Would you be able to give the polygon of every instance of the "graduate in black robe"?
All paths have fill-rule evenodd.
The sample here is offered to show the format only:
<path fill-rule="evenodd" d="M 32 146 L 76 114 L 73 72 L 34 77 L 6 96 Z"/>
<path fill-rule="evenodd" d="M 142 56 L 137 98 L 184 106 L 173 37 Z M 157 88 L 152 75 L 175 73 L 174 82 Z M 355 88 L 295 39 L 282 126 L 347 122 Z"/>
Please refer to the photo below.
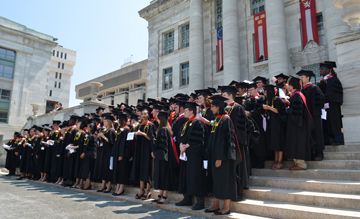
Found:
<path fill-rule="evenodd" d="M 249 177 L 250 173 L 248 172 L 249 168 L 247 166 L 249 163 L 250 157 L 250 153 L 248 148 L 247 127 L 247 119 L 244 107 L 234 101 L 238 89 L 234 86 L 222 86 L 221 88 L 223 96 L 228 99 L 227 102 L 228 105 L 225 109 L 231 119 L 234 126 L 236 135 L 236 139 L 239 145 L 240 149 L 240 153 L 237 158 L 236 162 L 237 182 L 237 188 L 238 196 L 237 200 L 241 200 L 243 197 L 243 190 L 249 188 Z"/>
<path fill-rule="evenodd" d="M 95 125 L 91 123 L 90 119 L 85 119 L 87 120 L 83 121 L 81 127 L 84 131 L 84 137 L 82 142 L 81 140 L 81 145 L 80 164 L 78 176 L 80 179 L 79 189 L 80 188 L 84 190 L 88 190 L 91 189 L 91 176 L 93 172 L 95 156 L 95 144 L 94 137 L 93 132 L 94 134 Z"/>
<path fill-rule="evenodd" d="M 7 153 L 6 157 L 5 168 L 8 169 L 9 173 L 8 176 L 11 176 L 15 175 L 16 169 L 18 167 L 19 163 L 19 154 L 17 151 L 18 145 L 22 138 L 21 134 L 19 132 L 15 132 L 13 136 L 13 139 L 8 142 L 7 145 L 11 147 L 9 149 L 5 149 Z"/>
<path fill-rule="evenodd" d="M 306 103 L 306 99 L 304 95 L 300 92 L 300 80 L 293 77 L 289 79 L 288 86 L 289 91 L 291 94 L 290 100 L 290 105 L 287 111 L 288 119 L 287 117 L 286 145 L 285 154 L 288 159 L 293 161 L 293 163 L 289 169 L 292 170 L 305 170 L 307 166 L 305 161 L 310 159 L 311 155 L 311 116 L 307 108 Z"/>
<path fill-rule="evenodd" d="M 48 177 L 48 173 L 47 168 L 48 163 L 46 163 L 46 156 L 49 150 L 50 150 L 50 146 L 48 145 L 49 135 L 51 128 L 45 125 L 43 128 L 42 136 L 40 137 L 39 138 L 38 146 L 35 151 L 36 157 L 36 161 L 37 169 L 38 169 L 40 173 L 40 177 L 39 180 L 42 181 L 46 181 Z"/>
<path fill-rule="evenodd" d="M 83 152 L 84 144 L 85 132 L 84 130 L 86 126 L 87 128 L 87 123 L 85 119 L 83 117 L 78 121 L 77 126 L 78 131 L 76 134 L 74 139 L 73 146 L 77 148 L 75 154 L 76 152 L 76 156 L 74 158 L 74 167 L 73 165 L 74 171 L 73 169 L 74 173 L 75 182 L 72 186 L 72 188 L 76 188 L 80 189 L 81 187 L 81 182 L 82 184 L 81 178 L 82 178 L 80 173 L 81 161 L 81 155 Z"/>
<path fill-rule="evenodd" d="M 183 194 L 184 196 L 183 200 L 175 204 L 178 206 L 191 206 L 193 196 L 196 196 L 196 203 L 192 206 L 192 210 L 200 210 L 204 208 L 204 197 L 207 193 L 206 174 L 203 162 L 204 162 L 205 149 L 204 142 L 204 136 L 205 132 L 202 123 L 196 119 L 197 111 L 197 104 L 189 102 L 185 104 L 184 116 L 188 119 L 182 128 L 179 141 L 180 141 L 180 153 L 182 158 L 180 164 L 179 188 L 179 192 Z"/>
<path fill-rule="evenodd" d="M 27 167 L 28 156 L 30 156 L 31 148 L 31 144 L 35 136 L 35 130 L 36 126 L 34 126 L 29 129 L 28 135 L 25 135 L 23 139 L 20 143 L 18 149 L 19 156 L 20 160 L 19 166 L 20 172 L 20 177 L 16 178 L 19 180 L 24 179 L 22 178 L 28 177 L 27 168 Z"/>
<path fill-rule="evenodd" d="M 302 70 L 297 73 L 302 83 L 302 89 L 301 91 L 305 96 L 308 108 L 311 115 L 312 121 L 312 133 L 311 131 L 312 137 L 312 155 L 311 159 L 317 161 L 322 161 L 324 156 L 323 151 L 325 147 L 324 144 L 324 140 L 322 123 L 321 114 L 322 109 L 324 106 L 324 102 L 325 98 L 324 95 L 319 87 L 311 83 L 310 81 L 312 77 L 315 77 L 314 73 L 311 71 Z"/>
<path fill-rule="evenodd" d="M 130 149 L 128 143 L 131 141 L 127 141 L 127 136 L 130 131 L 130 129 L 127 125 L 128 118 L 127 114 L 121 112 L 117 114 L 117 116 L 120 124 L 118 129 L 116 133 L 115 141 L 112 153 L 114 160 L 113 183 L 116 184 L 115 190 L 113 193 L 114 196 L 118 196 L 124 194 L 125 190 L 125 184 L 128 184 L 129 172 L 129 167 Z"/>
<path fill-rule="evenodd" d="M 325 77 L 321 81 L 319 85 L 325 96 L 325 108 L 327 112 L 327 117 L 325 121 L 324 119 L 324 124 L 326 132 L 325 137 L 325 141 L 327 144 L 338 145 L 344 145 L 344 137 L 342 131 L 342 118 L 341 107 L 343 103 L 343 89 L 342 84 L 336 74 L 333 68 L 336 68 L 336 62 L 327 62 L 320 64 L 320 73 Z"/>
<path fill-rule="evenodd" d="M 52 123 L 53 130 L 50 135 L 50 140 L 53 141 L 52 151 L 51 158 L 51 162 L 50 167 L 51 165 L 50 172 L 50 176 L 49 181 L 54 182 L 57 184 L 61 182 L 62 176 L 63 158 L 64 146 L 63 148 L 62 135 L 61 129 L 60 127 L 61 121 L 57 120 L 53 120 L 53 125 Z M 67 125 L 65 120 L 62 127 L 66 127 Z"/>
<path fill-rule="evenodd" d="M 216 118 L 212 125 L 212 128 L 209 143 L 210 158 L 208 164 L 211 168 L 213 179 L 213 193 L 215 197 L 210 208 L 204 211 L 208 213 L 212 212 L 218 215 L 225 215 L 230 214 L 230 204 L 231 200 L 237 200 L 238 198 L 236 174 L 236 161 L 240 152 L 238 141 L 232 121 L 225 111 L 226 103 L 224 102 L 229 100 L 221 95 L 216 95 L 211 97 L 212 102 L 211 109 Z M 224 201 L 223 207 L 220 211 L 220 200 Z"/>
<path fill-rule="evenodd" d="M 114 117 L 111 115 L 108 114 L 104 115 L 104 129 L 100 131 L 98 135 L 97 135 L 101 142 L 99 147 L 103 147 L 101 157 L 100 156 L 101 162 L 101 171 L 100 169 L 101 176 L 100 178 L 102 182 L 101 187 L 98 191 L 99 192 L 110 193 L 111 191 L 111 184 L 113 173 L 113 169 L 114 159 L 111 155 L 112 149 L 114 145 L 115 139 L 115 130 L 113 125 Z"/>
<path fill-rule="evenodd" d="M 157 203 L 162 204 L 166 201 L 167 197 L 167 191 L 171 189 L 171 184 L 170 173 L 171 171 L 169 163 L 169 154 L 172 153 L 171 133 L 171 129 L 170 125 L 168 121 L 169 113 L 161 109 L 158 115 L 159 121 L 159 126 L 156 132 L 156 137 L 155 142 L 153 146 L 152 152 L 152 156 L 154 160 L 154 166 L 153 177 L 154 189 L 160 190 L 159 192 L 158 199 L 155 200 Z"/>
<path fill-rule="evenodd" d="M 68 123 L 68 127 L 64 135 L 63 144 L 64 151 L 63 154 L 64 157 L 63 162 L 63 172 L 62 177 L 63 177 L 59 184 L 65 186 L 69 186 L 73 185 L 74 175 L 74 170 L 76 155 L 76 151 L 71 151 L 74 153 L 70 153 L 70 149 L 69 151 L 66 147 L 74 142 L 75 136 L 77 134 L 78 130 L 76 127 L 76 123 L 81 118 L 77 116 L 71 116 L 69 121 Z"/>
<path fill-rule="evenodd" d="M 271 169 L 282 169 L 283 165 L 283 153 L 285 145 L 286 121 L 286 106 L 282 99 L 276 95 L 275 86 L 271 85 L 266 85 L 264 88 L 266 101 L 263 107 L 266 113 L 267 124 L 266 129 L 266 141 L 268 149 L 274 152 L 275 157 L 274 162 Z"/>
<path fill-rule="evenodd" d="M 155 131 L 156 131 L 154 126 L 149 120 L 149 108 L 143 108 L 141 111 L 141 121 L 135 133 L 135 139 L 136 143 L 135 148 L 134 160 L 132 168 L 132 179 L 136 182 L 140 182 L 139 187 L 140 192 L 136 194 L 135 198 L 138 199 L 143 199 L 143 200 L 151 198 L 151 183 L 152 167 L 152 163 L 151 151 L 154 143 Z"/>

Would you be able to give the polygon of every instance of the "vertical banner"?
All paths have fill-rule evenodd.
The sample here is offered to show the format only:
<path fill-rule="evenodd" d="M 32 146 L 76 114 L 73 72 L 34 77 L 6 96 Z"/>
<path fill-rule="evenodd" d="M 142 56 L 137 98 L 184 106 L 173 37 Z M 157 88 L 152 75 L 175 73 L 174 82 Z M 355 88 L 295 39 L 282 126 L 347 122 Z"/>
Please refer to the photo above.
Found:
<path fill-rule="evenodd" d="M 216 46 L 217 64 L 217 71 L 219 71 L 223 70 L 224 66 L 224 59 L 223 40 L 223 35 L 222 16 L 222 0 L 216 0 L 216 29 L 217 37 Z"/>
<path fill-rule="evenodd" d="M 268 59 L 267 37 L 266 24 L 266 13 L 267 12 L 263 11 L 254 15 L 254 19 L 255 47 L 255 54 L 256 60 L 257 62 Z"/>
<path fill-rule="evenodd" d="M 301 17 L 302 37 L 302 44 L 303 48 L 307 45 L 309 41 L 313 41 L 319 44 L 319 39 L 317 27 L 316 12 L 316 1 L 314 0 L 300 0 L 300 11 Z"/>

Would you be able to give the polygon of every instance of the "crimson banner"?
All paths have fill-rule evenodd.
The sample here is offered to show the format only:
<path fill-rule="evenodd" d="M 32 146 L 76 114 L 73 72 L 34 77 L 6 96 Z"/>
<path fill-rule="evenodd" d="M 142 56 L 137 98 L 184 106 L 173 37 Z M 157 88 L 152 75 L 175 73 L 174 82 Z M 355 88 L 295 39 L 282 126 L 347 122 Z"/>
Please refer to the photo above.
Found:
<path fill-rule="evenodd" d="M 255 43 L 255 57 L 257 62 L 268 59 L 267 37 L 266 24 L 266 15 L 265 10 L 254 15 L 254 23 Z"/>
<path fill-rule="evenodd" d="M 316 1 L 314 0 L 299 0 L 300 2 L 301 25 L 302 29 L 302 44 L 303 48 L 306 46 L 309 41 L 313 41 L 319 44 L 319 39 L 317 27 L 316 12 Z"/>

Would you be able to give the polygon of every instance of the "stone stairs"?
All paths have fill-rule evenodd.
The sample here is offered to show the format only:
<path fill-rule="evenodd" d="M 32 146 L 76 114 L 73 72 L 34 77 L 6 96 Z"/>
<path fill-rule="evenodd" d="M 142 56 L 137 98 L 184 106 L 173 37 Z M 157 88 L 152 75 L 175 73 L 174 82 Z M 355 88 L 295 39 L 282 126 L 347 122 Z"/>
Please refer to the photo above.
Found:
<path fill-rule="evenodd" d="M 233 203 L 232 209 L 237 212 L 265 217 L 276 218 L 328 218 L 360 218 L 360 145 L 347 145 L 343 146 L 326 146 L 325 152 L 323 161 L 314 161 L 308 162 L 308 170 L 304 171 L 290 171 L 286 168 L 290 165 L 290 162 L 285 162 L 284 169 L 280 170 L 271 170 L 272 162 L 267 161 L 265 164 L 265 169 L 253 169 L 253 175 L 251 178 L 250 189 L 245 192 L 245 200 Z"/>

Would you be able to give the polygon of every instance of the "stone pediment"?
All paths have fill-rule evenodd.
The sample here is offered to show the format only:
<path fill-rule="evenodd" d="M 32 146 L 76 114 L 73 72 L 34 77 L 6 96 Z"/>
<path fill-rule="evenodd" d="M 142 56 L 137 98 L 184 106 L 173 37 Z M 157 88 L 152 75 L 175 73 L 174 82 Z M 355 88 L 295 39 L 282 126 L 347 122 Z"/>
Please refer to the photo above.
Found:
<path fill-rule="evenodd" d="M 158 0 L 151 2 L 150 5 L 149 5 L 141 10 L 139 12 L 140 17 L 145 18 L 143 19 L 149 20 L 153 17 L 182 2 L 186 1 L 188 0 Z"/>

